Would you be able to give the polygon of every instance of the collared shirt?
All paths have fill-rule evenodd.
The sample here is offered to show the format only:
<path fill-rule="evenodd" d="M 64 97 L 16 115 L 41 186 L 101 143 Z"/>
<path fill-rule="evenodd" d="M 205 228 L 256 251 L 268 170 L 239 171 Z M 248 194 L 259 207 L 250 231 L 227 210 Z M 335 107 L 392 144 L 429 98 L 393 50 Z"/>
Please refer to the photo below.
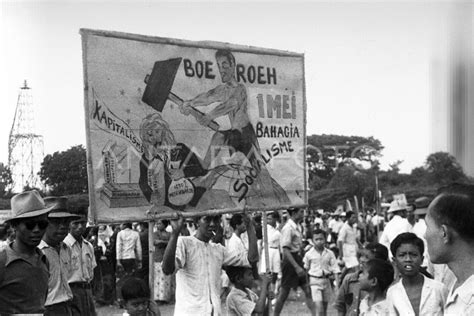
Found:
<path fill-rule="evenodd" d="M 276 248 L 278 249 L 280 248 L 280 244 L 281 234 L 277 229 L 272 226 L 267 224 L 268 245 L 268 247 L 272 248 Z"/>
<path fill-rule="evenodd" d="M 395 238 L 397 236 L 402 233 L 408 232 L 412 232 L 413 228 L 407 219 L 403 218 L 399 215 L 395 215 L 387 224 L 384 229 L 379 242 L 383 245 L 390 249 L 390 244 Z"/>
<path fill-rule="evenodd" d="M 360 311 L 360 316 L 385 316 L 389 314 L 387 301 L 385 299 L 374 304 L 370 306 L 369 307 L 368 300 L 368 296 L 365 297 L 365 298 L 361 300 L 359 309 Z"/>
<path fill-rule="evenodd" d="M 43 240 L 42 240 L 38 247 L 47 256 L 49 263 L 49 270 L 48 293 L 45 305 L 47 306 L 71 300 L 73 295 L 68 283 L 69 275 L 72 273 L 71 268 L 71 257 L 72 255 L 71 250 L 65 243 L 61 242 L 59 246 L 59 253 L 55 248 L 50 246 Z"/>
<path fill-rule="evenodd" d="M 356 267 L 359 263 L 357 257 L 358 244 L 357 241 L 357 230 L 355 227 L 351 227 L 346 221 L 340 230 L 338 237 L 338 242 L 342 242 L 343 258 L 342 258 L 347 268 Z"/>
<path fill-rule="evenodd" d="M 357 245 L 357 229 L 353 227 L 352 227 L 346 222 L 345 222 L 339 232 L 338 237 L 338 242 L 343 242 L 341 243 L 346 244 Z"/>
<path fill-rule="evenodd" d="M 344 223 L 342 221 L 333 219 L 328 225 L 332 232 L 338 234 Z"/>
<path fill-rule="evenodd" d="M 72 272 L 69 277 L 69 283 L 76 282 L 91 282 L 94 276 L 93 271 L 97 265 L 95 259 L 93 246 L 87 241 L 83 239 L 79 242 L 69 233 L 64 240 L 64 243 L 71 248 L 72 255 L 71 260 Z"/>
<path fill-rule="evenodd" d="M 336 258 L 333 252 L 325 248 L 323 250 L 320 254 L 313 246 L 304 256 L 303 259 L 304 267 L 308 272 L 309 275 L 315 277 L 323 277 L 332 274 L 339 273 L 340 271 Z"/>
<path fill-rule="evenodd" d="M 126 228 L 118 233 L 117 237 L 116 248 L 116 255 L 117 260 L 126 259 L 135 259 L 142 260 L 142 249 L 140 240 L 139 233 L 129 228 Z"/>
<path fill-rule="evenodd" d="M 229 252 L 236 253 L 246 252 L 249 250 L 247 250 L 243 240 L 235 234 L 235 231 L 227 241 L 226 244 L 226 248 L 227 248 Z"/>
<path fill-rule="evenodd" d="M 454 287 L 452 287 L 447 298 L 445 308 L 445 315 L 461 316 L 465 316 L 474 315 L 474 275 L 471 275 L 465 282 L 454 290 Z"/>
<path fill-rule="evenodd" d="M 0 289 L 0 314 L 21 314 L 44 313 L 44 305 L 48 291 L 48 280 L 49 276 L 47 258 L 38 248 L 35 248 L 35 255 L 28 258 L 25 258 L 12 249 L 11 246 L 6 246 L 0 253 Z"/>
<path fill-rule="evenodd" d="M 287 222 L 283 227 L 281 232 L 281 236 L 280 243 L 282 248 L 288 248 L 292 252 L 300 252 L 302 247 L 302 233 L 300 227 L 290 218 Z"/>
<path fill-rule="evenodd" d="M 237 253 L 229 252 L 227 248 L 219 244 L 203 242 L 193 236 L 179 236 L 177 242 L 175 261 L 176 269 L 176 294 L 175 315 L 212 315 L 221 315 L 221 304 L 220 300 L 221 282 L 220 278 L 222 267 L 226 265 L 246 266 L 250 266 L 247 256 L 247 252 L 243 253 Z"/>
<path fill-rule="evenodd" d="M 447 290 L 443 284 L 423 276 L 424 278 L 419 308 L 419 315 L 443 315 L 445 302 L 446 302 Z M 402 279 L 394 284 L 387 290 L 387 299 L 390 315 L 415 315 L 411 302 L 402 283 Z"/>
<path fill-rule="evenodd" d="M 228 316 L 251 316 L 254 309 L 258 300 L 257 294 L 247 288 L 243 291 L 234 287 L 233 286 L 227 297 L 226 302 L 228 312 Z"/>
<path fill-rule="evenodd" d="M 359 308 L 361 297 L 366 295 L 367 293 L 361 290 L 360 287 L 359 276 L 363 271 L 358 271 L 353 273 L 352 273 L 345 276 L 339 289 L 338 289 L 334 306 L 336 310 L 343 313 L 347 316 L 354 316 L 359 315 Z"/>

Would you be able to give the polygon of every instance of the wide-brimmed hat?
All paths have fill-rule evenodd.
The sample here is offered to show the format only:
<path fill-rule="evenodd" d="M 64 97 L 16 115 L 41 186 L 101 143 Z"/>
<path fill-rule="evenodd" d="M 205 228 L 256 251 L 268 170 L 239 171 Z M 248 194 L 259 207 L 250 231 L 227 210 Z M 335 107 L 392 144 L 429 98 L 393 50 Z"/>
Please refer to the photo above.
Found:
<path fill-rule="evenodd" d="M 12 217 L 6 221 L 10 221 L 15 219 L 28 218 L 39 216 L 50 212 L 53 206 L 46 206 L 45 202 L 38 192 L 34 190 L 22 192 L 16 195 L 11 198 L 11 211 Z"/>
<path fill-rule="evenodd" d="M 423 196 L 418 198 L 414 201 L 416 208 L 414 212 L 415 215 L 423 215 L 427 214 L 428 207 L 431 201 L 428 197 Z"/>
<path fill-rule="evenodd" d="M 48 218 L 69 218 L 73 219 L 76 218 L 80 218 L 80 215 L 74 214 L 68 212 L 67 201 L 67 197 L 61 196 L 63 197 L 49 196 L 51 197 L 46 197 L 45 196 L 44 201 L 47 206 L 52 206 L 51 212 L 48 214 Z"/>
<path fill-rule="evenodd" d="M 395 200 L 391 202 L 390 207 L 387 211 L 387 213 L 390 213 L 400 211 L 407 210 L 408 206 L 407 204 L 399 200 Z"/>

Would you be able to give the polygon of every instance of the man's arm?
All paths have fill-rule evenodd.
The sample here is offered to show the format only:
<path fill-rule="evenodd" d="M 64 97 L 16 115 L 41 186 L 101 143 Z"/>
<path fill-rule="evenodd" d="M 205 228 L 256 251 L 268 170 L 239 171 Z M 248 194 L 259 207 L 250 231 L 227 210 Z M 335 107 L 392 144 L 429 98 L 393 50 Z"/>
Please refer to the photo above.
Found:
<path fill-rule="evenodd" d="M 202 93 L 198 95 L 194 98 L 190 100 L 185 101 L 180 107 L 181 112 L 186 115 L 186 108 L 189 107 L 206 106 L 215 102 L 223 101 L 225 96 L 225 92 L 224 85 L 220 85 L 206 92 Z"/>
<path fill-rule="evenodd" d="M 299 277 L 302 277 L 306 275 L 306 273 L 304 269 L 295 261 L 289 249 L 289 248 L 284 247 L 283 250 L 283 255 L 294 268 Z"/>
<path fill-rule="evenodd" d="M 343 258 L 344 254 L 343 253 L 343 246 L 345 238 L 346 232 L 345 228 L 343 227 L 342 227 L 339 232 L 338 237 L 337 243 L 339 250 L 339 258 Z"/>
<path fill-rule="evenodd" d="M 258 262 L 259 258 L 257 240 L 256 233 L 254 225 L 253 220 L 248 217 L 248 215 L 244 214 L 243 219 L 246 225 L 249 245 L 248 256 L 248 260 L 251 265 L 254 263 Z"/>
<path fill-rule="evenodd" d="M 136 256 L 139 263 L 141 266 L 142 258 L 142 247 L 140 239 L 139 234 L 137 234 L 136 243 Z"/>
<path fill-rule="evenodd" d="M 171 235 L 170 239 L 165 250 L 163 258 L 162 267 L 163 272 L 167 275 L 171 275 L 175 270 L 175 259 L 177 243 L 178 237 L 184 222 L 183 217 L 179 214 L 177 220 L 172 220 L 171 223 L 173 229 Z"/>
<path fill-rule="evenodd" d="M 122 241 L 120 231 L 117 235 L 116 246 L 116 253 L 117 265 L 120 266 L 121 266 L 120 260 L 122 259 Z"/>
<path fill-rule="evenodd" d="M 263 314 L 265 310 L 265 304 L 267 299 L 268 287 L 271 282 L 271 274 L 264 274 L 262 277 L 262 281 L 260 294 L 253 311 L 251 315 L 263 315 Z"/>

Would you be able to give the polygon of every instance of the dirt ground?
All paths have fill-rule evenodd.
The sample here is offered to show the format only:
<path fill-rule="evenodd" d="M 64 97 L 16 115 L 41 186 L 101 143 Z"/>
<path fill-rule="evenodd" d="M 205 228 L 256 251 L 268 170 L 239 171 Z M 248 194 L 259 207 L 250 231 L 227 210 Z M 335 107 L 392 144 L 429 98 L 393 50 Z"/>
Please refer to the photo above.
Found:
<path fill-rule="evenodd" d="M 292 291 L 287 301 L 286 302 L 281 314 L 283 316 L 299 316 L 310 315 L 309 311 L 306 306 L 304 300 L 304 294 L 299 292 Z M 97 308 L 98 316 L 115 316 L 122 315 L 124 311 L 123 309 L 120 309 L 116 306 L 103 306 Z M 169 304 L 167 305 L 160 305 L 161 316 L 173 316 L 174 306 L 175 305 Z M 328 315 L 336 315 L 335 310 L 329 306 Z M 227 315 L 225 309 L 223 315 Z M 225 302 L 222 306 L 225 307 Z M 197 315 L 189 315 L 192 316 L 199 316 Z"/>

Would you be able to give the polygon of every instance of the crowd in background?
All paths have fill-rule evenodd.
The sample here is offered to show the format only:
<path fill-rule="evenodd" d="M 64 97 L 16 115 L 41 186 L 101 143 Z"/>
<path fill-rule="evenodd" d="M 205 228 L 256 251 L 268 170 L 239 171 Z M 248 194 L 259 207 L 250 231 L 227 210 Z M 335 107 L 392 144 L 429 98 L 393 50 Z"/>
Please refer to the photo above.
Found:
<path fill-rule="evenodd" d="M 229 315 L 241 315 L 241 308 L 249 313 L 266 314 L 271 305 L 279 316 L 292 289 L 304 294 L 311 315 L 326 315 L 330 311 L 342 315 L 442 315 L 454 311 L 461 311 L 458 315 L 467 315 L 474 310 L 472 263 L 466 261 L 472 254 L 472 236 L 474 189 L 468 186 L 455 187 L 440 193 L 434 202 L 424 196 L 409 204 L 396 200 L 383 210 L 366 209 L 328 212 L 295 208 L 279 211 L 249 214 L 228 214 L 187 218 L 179 214 L 177 220 L 157 220 L 151 228 L 147 222 L 92 226 L 86 227 L 85 214 L 69 213 L 64 198 L 42 198 L 34 191 L 22 193 L 12 199 L 13 218 L 0 226 L 0 294 L 22 277 L 16 274 L 21 262 L 37 258 L 42 277 L 48 279 L 44 264 L 49 274 L 45 315 L 56 315 L 55 310 L 68 311 L 67 315 L 94 315 L 96 306 L 118 304 L 130 310 L 141 304 L 159 315 L 159 304 L 176 304 L 175 315 L 186 315 L 200 306 L 199 314 L 222 314 L 220 303 L 224 302 Z M 7 292 L 17 304 L 6 312 L 15 311 L 28 298 Z M 149 300 L 149 272 L 153 272 L 153 297 Z M 196 291 L 203 284 L 209 284 L 208 292 Z M 153 232 L 153 245 L 149 245 L 149 229 Z M 30 205 L 34 199 L 41 206 L 34 208 Z M 264 248 L 265 230 L 269 251 Z M 45 291 L 39 286 L 36 291 Z M 12 277 L 11 283 L 4 283 Z"/>

